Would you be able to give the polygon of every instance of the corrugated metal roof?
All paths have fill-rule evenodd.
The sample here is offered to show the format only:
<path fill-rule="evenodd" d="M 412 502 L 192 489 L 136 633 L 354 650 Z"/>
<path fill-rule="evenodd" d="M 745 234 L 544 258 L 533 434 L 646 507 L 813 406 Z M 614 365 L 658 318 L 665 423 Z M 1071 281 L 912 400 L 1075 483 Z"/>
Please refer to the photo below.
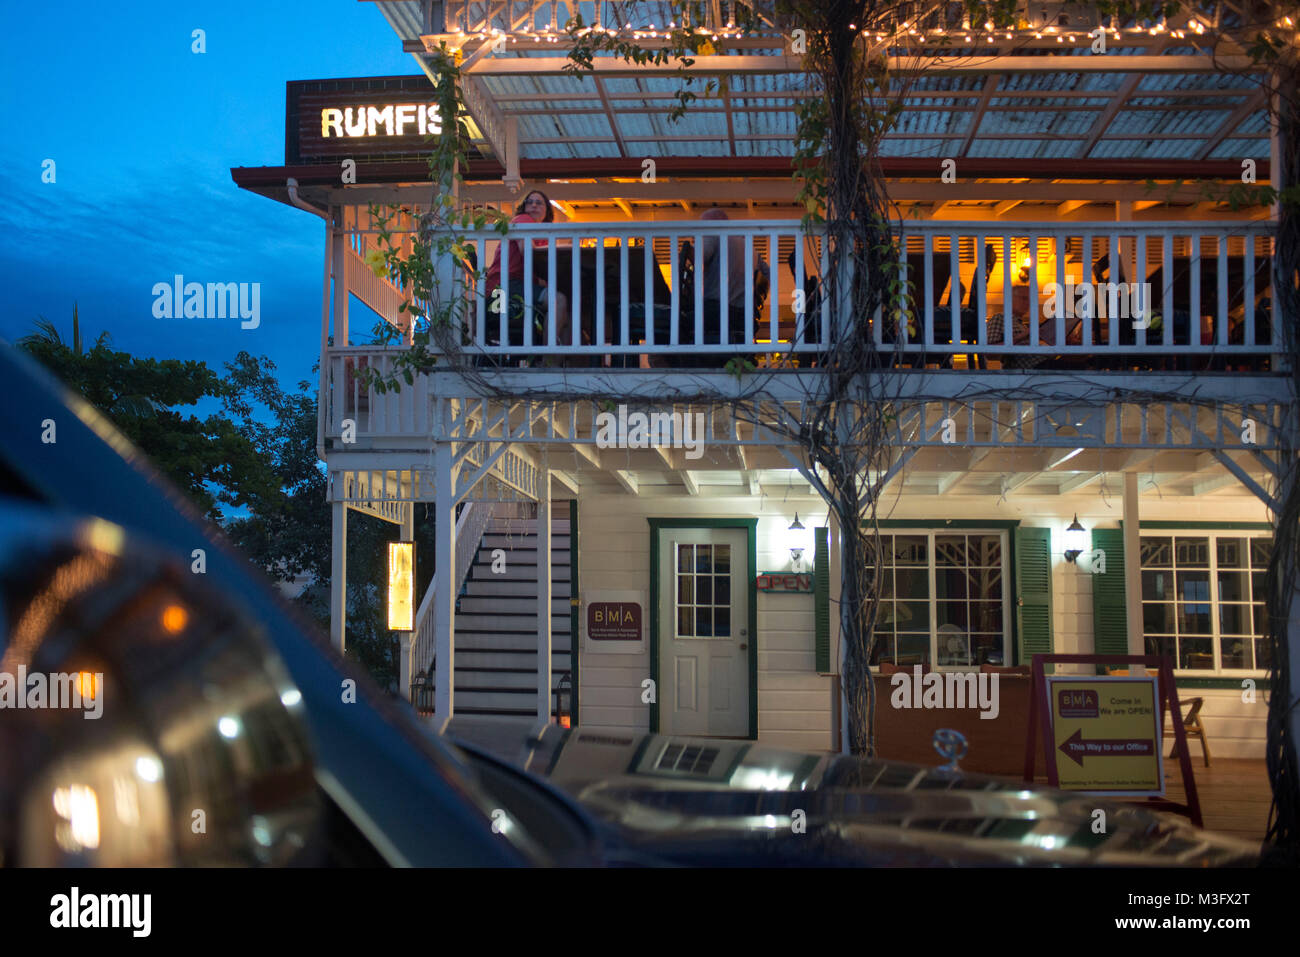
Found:
<path fill-rule="evenodd" d="M 679 123 L 669 123 L 665 111 L 675 106 L 681 80 L 674 76 L 651 75 L 601 78 L 612 116 L 605 113 L 593 78 L 562 74 L 539 76 L 484 75 L 480 80 L 493 98 L 505 114 L 519 116 L 521 138 L 557 141 L 522 144 L 523 158 L 618 155 L 614 125 L 630 151 L 649 155 L 712 156 L 791 155 L 796 109 L 804 98 L 809 78 L 799 74 L 775 72 L 728 76 L 725 93 L 704 98 L 702 80 L 687 87 L 699 97 Z M 967 155 L 996 158 L 1077 157 L 1099 116 L 1132 75 L 1123 73 L 1083 73 L 1070 69 L 1069 59 L 1093 55 L 1086 45 L 1042 53 L 1061 59 L 1061 70 L 1000 74 Z M 1250 78 L 1216 73 L 1152 74 L 1141 76 L 1133 96 L 1116 114 L 1089 155 L 1100 158 L 1177 158 L 1198 155 L 1252 90 Z M 931 156 L 951 153 L 963 144 L 988 81 L 988 75 L 927 73 L 896 84 L 906 104 L 895 129 L 886 138 L 883 151 L 889 156 Z M 1257 110 L 1210 153 L 1215 158 L 1267 158 L 1267 114 Z M 424 33 L 425 0 L 380 0 L 375 5 L 401 40 L 414 40 Z M 446 10 L 480 20 L 490 9 L 496 25 L 509 30 L 505 17 L 525 14 L 527 2 L 447 3 Z M 636 7 L 637 25 L 667 22 L 670 8 L 659 2 L 644 2 Z M 592 23 L 596 7 L 588 0 L 559 5 L 559 25 L 575 11 Z M 1157 41 L 1150 47 L 1121 45 L 1107 50 L 1107 57 L 1155 55 Z M 503 57 L 547 57 L 563 53 L 557 48 L 504 52 Z M 1159 50 L 1165 56 L 1198 54 L 1186 45 Z M 550 28 L 549 12 L 531 25 L 538 30 Z M 733 139 L 727 135 L 726 109 L 730 108 Z M 983 45 L 969 52 L 983 56 L 989 52 Z M 943 55 L 957 57 L 962 51 L 948 48 Z M 558 110 L 592 110 L 586 113 L 562 113 Z M 1115 139 L 1125 133 L 1142 139 Z M 769 53 L 785 52 L 774 44 Z M 436 17 L 444 4 L 434 3 Z"/>

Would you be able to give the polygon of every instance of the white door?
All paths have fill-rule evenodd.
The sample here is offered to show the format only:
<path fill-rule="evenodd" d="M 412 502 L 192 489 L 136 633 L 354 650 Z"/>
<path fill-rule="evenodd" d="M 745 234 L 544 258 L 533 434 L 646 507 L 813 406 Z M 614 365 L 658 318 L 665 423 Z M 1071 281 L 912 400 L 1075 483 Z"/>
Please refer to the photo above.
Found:
<path fill-rule="evenodd" d="M 743 529 L 702 529 L 660 528 L 659 604 L 660 726 L 661 733 L 739 737 L 749 734 L 749 656 L 752 652 L 748 606 L 747 530 Z"/>

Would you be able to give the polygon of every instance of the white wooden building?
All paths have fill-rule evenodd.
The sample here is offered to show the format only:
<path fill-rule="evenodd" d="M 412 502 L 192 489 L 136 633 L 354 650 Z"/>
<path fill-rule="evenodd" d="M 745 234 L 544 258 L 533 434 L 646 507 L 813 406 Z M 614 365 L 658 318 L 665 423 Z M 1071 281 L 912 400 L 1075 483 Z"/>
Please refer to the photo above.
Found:
<path fill-rule="evenodd" d="M 725 3 L 711 5 L 718 47 L 692 69 L 729 80 L 675 125 L 665 119 L 678 83 L 669 70 L 602 60 L 588 79 L 563 75 L 565 3 L 375 2 L 422 70 L 440 41 L 460 48 L 476 149 L 458 200 L 510 210 L 535 188 L 551 199 L 555 222 L 511 227 L 527 255 L 521 294 L 546 320 L 514 330 L 477 286 L 465 353 L 484 358 L 472 371 L 429 370 L 395 393 L 363 389 L 357 368 L 389 369 L 399 347 L 360 345 L 376 312 L 404 334 L 403 293 L 364 264 L 377 239 L 368 204 L 401 204 L 407 226 L 432 200 L 421 138 L 391 127 L 399 105 L 428 102 L 426 76 L 291 83 L 285 165 L 232 170 L 238 185 L 323 218 L 319 452 L 329 468 L 335 542 L 333 640 L 346 642 L 344 537 L 352 510 L 413 529 L 416 502 L 434 503 L 437 571 L 404 646 L 402 687 L 429 685 L 438 726 L 457 714 L 556 717 L 557 703 L 586 729 L 688 733 L 815 749 L 840 747 L 837 536 L 789 432 L 808 420 L 823 386 L 816 362 L 831 316 L 806 283 L 823 272 L 821 238 L 803 232 L 790 165 L 795 107 L 806 86 L 779 22 L 762 38 L 732 36 Z M 1027 29 L 911 64 L 904 112 L 882 158 L 890 196 L 900 205 L 917 325 L 905 333 L 872 316 L 856 325 L 896 359 L 886 375 L 898 409 L 892 466 L 879 476 L 881 526 L 894 548 L 878 662 L 961 670 L 1026 663 L 1035 651 L 1173 655 L 1181 698 L 1200 697 L 1215 756 L 1263 756 L 1266 689 L 1261 603 L 1278 430 L 1295 425 L 1269 289 L 1273 226 L 1268 209 L 1234 211 L 1181 179 L 1237 184 L 1247 166 L 1265 183 L 1274 149 L 1261 91 L 1249 77 L 1226 74 L 1190 41 L 1191 19 L 1152 32 L 1120 30 L 1107 55 L 1092 56 L 1077 13 L 1072 33 Z M 1049 288 L 1096 282 L 1151 283 L 1159 324 L 1101 309 L 1048 313 Z M 601 431 L 599 416 L 622 407 L 705 425 L 640 449 L 631 430 Z M 374 109 L 368 135 L 338 136 L 321 111 L 338 110 L 343 131 Z M 497 232 L 470 233 L 481 267 L 500 254 Z M 1066 530 L 1075 520 L 1088 531 L 1085 555 L 1066 560 Z M 579 3 L 586 21 L 612 24 L 622 5 Z M 726 277 L 753 275 L 760 260 L 770 265 L 770 292 Z M 758 368 L 738 379 L 721 368 L 732 355 L 750 356 Z M 718 303 L 731 300 L 744 331 L 721 329 Z M 721 257 L 722 292 L 708 289 L 708 252 Z M 560 294 L 582 322 L 559 326 Z M 1108 555 L 1104 574 L 1089 559 L 1096 549 Z M 797 296 L 815 305 L 800 323 Z M 715 206 L 727 220 L 701 220 Z"/>

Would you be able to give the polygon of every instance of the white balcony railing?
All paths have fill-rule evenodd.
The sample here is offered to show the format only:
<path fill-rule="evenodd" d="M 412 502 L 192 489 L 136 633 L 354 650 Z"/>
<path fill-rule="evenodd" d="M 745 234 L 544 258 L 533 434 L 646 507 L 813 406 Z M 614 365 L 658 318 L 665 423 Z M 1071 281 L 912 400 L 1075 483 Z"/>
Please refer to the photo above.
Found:
<path fill-rule="evenodd" d="M 1274 354 L 1281 340 L 1270 297 L 1272 224 L 1243 222 L 1132 224 L 1089 222 L 1067 224 L 910 222 L 903 225 L 899 277 L 911 282 L 911 292 L 892 300 L 871 319 L 836 324 L 847 334 L 870 335 L 880 348 L 948 363 L 951 355 L 1071 357 Z M 466 235 L 483 267 L 499 259 L 499 276 L 515 275 L 505 282 L 467 280 L 467 349 L 511 361 L 566 356 L 647 356 L 652 364 L 723 365 L 730 356 L 780 353 L 815 354 L 828 348 L 832 303 L 821 293 L 827 253 L 820 235 L 806 236 L 797 222 L 748 221 L 516 224 L 506 244 L 491 230 Z"/>

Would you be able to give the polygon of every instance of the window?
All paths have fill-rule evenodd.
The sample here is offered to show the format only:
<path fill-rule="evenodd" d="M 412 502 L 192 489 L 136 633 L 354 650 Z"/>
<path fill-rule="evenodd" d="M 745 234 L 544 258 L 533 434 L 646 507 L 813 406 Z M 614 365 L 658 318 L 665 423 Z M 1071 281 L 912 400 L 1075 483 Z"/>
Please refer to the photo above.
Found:
<path fill-rule="evenodd" d="M 731 638 L 731 579 L 730 544 L 677 544 L 676 578 L 677 638 Z"/>
<path fill-rule="evenodd" d="M 885 661 L 902 666 L 933 663 L 941 667 L 971 667 L 986 663 L 1000 665 L 1007 660 L 1008 595 L 1004 582 L 1005 532 L 954 533 L 946 531 L 881 535 L 883 566 L 873 666 Z"/>
<path fill-rule="evenodd" d="M 1144 634 L 1147 653 L 1171 656 L 1176 669 L 1210 672 L 1263 670 L 1269 666 L 1265 636 L 1266 620 L 1265 576 L 1272 546 L 1271 536 L 1233 532 L 1183 535 L 1176 533 L 1140 537 Z"/>

